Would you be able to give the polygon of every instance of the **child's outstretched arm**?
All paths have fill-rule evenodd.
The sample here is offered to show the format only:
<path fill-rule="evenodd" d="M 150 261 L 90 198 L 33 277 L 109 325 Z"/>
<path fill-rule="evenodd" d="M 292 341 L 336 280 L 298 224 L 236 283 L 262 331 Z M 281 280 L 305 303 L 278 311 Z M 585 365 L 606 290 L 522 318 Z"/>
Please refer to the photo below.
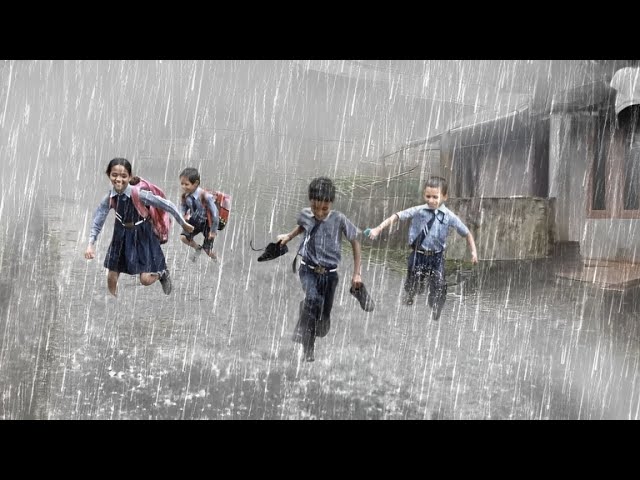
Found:
<path fill-rule="evenodd" d="M 99 234 L 101 231 L 109 211 L 110 196 L 108 194 L 102 201 L 94 212 L 91 231 L 90 232 L 89 242 L 84 255 L 86 259 L 91 259 L 95 258 L 95 243 Z"/>
<path fill-rule="evenodd" d="M 182 194 L 180 200 L 181 200 L 180 205 L 180 211 L 183 216 L 186 220 L 189 220 L 191 212 L 190 213 L 190 208 L 187 203 L 184 194 Z"/>
<path fill-rule="evenodd" d="M 286 234 L 281 234 L 276 237 L 276 241 L 280 243 L 281 245 L 285 245 L 294 238 L 298 235 L 304 232 L 303 226 L 297 225 L 292 231 Z"/>
<path fill-rule="evenodd" d="M 357 288 L 362 284 L 361 273 L 361 249 L 360 242 L 356 239 L 350 241 L 352 248 L 353 252 L 354 266 L 352 278 L 352 287 Z"/>
<path fill-rule="evenodd" d="M 399 216 L 395 213 L 387 218 L 381 224 L 374 228 L 370 230 L 369 238 L 373 240 L 379 235 L 384 228 L 389 227 L 397 220 L 399 220 Z"/>
<path fill-rule="evenodd" d="M 477 264 L 478 263 L 477 252 L 475 242 L 473 236 L 471 232 L 470 231 L 466 237 L 469 250 L 471 254 L 472 259 L 471 260 L 473 264 Z"/>
<path fill-rule="evenodd" d="M 153 206 L 166 211 L 171 214 L 182 227 L 189 233 L 193 231 L 194 227 L 186 221 L 174 203 L 164 198 L 155 195 L 151 192 L 147 190 L 140 190 L 140 200 L 146 205 Z"/>

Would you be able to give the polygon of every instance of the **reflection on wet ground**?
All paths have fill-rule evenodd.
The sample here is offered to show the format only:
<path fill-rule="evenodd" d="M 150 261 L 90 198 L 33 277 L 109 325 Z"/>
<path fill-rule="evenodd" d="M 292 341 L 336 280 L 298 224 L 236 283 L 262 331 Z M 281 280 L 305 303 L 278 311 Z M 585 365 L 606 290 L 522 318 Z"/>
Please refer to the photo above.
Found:
<path fill-rule="evenodd" d="M 371 315 L 362 311 L 347 290 L 352 264 L 350 255 L 344 257 L 329 335 L 317 342 L 315 363 L 304 363 L 289 337 L 302 291 L 290 269 L 291 255 L 258 265 L 256 256 L 231 229 L 216 240 L 221 259 L 218 263 L 202 258 L 192 264 L 176 233 L 164 248 L 174 281 L 174 293 L 165 297 L 157 284 L 144 288 L 135 277 L 123 276 L 118 299 L 108 296 L 102 263 L 111 230 L 112 217 L 106 222 L 96 260 L 88 262 L 82 258 L 87 234 L 85 208 L 51 197 L 44 203 L 49 207 L 33 215 L 29 247 L 36 255 L 20 255 L 21 242 L 10 238 L 3 249 L 2 265 L 0 378 L 2 387 L 1 418 L 100 419 L 635 419 L 640 417 L 638 292 L 623 295 L 557 277 L 552 273 L 563 264 L 557 259 L 480 266 L 465 287 L 451 290 L 440 322 L 430 322 L 424 296 L 411 308 L 399 304 L 403 276 L 383 267 L 362 272 L 378 307 Z M 236 232 L 251 231 L 255 216 L 251 208 L 238 206 Z"/>

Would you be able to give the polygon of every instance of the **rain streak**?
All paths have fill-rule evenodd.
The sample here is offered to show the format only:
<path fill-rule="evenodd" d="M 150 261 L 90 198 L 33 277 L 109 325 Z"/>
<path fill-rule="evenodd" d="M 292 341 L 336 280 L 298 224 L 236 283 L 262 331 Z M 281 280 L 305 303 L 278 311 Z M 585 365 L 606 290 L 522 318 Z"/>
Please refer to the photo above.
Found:
<path fill-rule="evenodd" d="M 640 119 L 640 62 L 631 60 L 342 60 L 221 61 L 3 60 L 0 69 L 0 419 L 211 419 L 463 420 L 640 419 Z M 202 231 L 192 237 L 203 253 L 186 244 L 179 220 L 170 214 L 168 240 L 160 246 L 172 284 L 169 292 L 156 256 L 144 275 L 120 273 L 115 296 L 110 293 L 105 263 L 121 235 L 146 245 L 153 218 L 136 225 L 135 194 L 109 211 L 94 246 L 96 258 L 86 258 L 96 210 L 119 180 L 107 173 L 110 160 L 127 158 L 134 175 L 154 184 L 181 213 L 185 168 L 198 169 L 200 188 L 230 195 L 227 223 L 208 244 Z M 313 309 L 309 281 L 332 290 L 332 310 L 314 325 L 314 351 L 297 323 Z M 335 199 L 309 197 L 318 177 L 331 178 Z M 416 257 L 429 268 L 413 288 L 408 276 Z M 435 213 L 424 235 L 442 231 L 446 242 L 423 236 L 412 244 L 431 211 Z M 360 282 L 374 303 L 369 305 L 353 285 L 358 250 Z M 295 230 L 285 252 L 267 246 Z M 338 251 L 340 262 L 312 266 L 309 259 L 333 259 Z M 427 193 L 435 191 L 442 202 L 428 207 Z M 445 178 L 448 188 L 430 187 L 433 177 Z M 323 218 L 320 207 L 328 202 L 330 214 Z M 129 181 L 124 165 L 114 169 Z"/>

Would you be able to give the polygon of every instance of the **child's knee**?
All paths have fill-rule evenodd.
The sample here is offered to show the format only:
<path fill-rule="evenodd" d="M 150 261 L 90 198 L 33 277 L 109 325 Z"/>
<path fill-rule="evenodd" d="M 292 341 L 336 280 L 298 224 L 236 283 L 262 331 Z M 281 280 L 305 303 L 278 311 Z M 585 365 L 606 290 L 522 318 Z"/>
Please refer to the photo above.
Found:
<path fill-rule="evenodd" d="M 142 285 L 147 286 L 153 284 L 157 279 L 157 275 L 148 273 L 142 273 L 140 276 L 140 281 Z"/>
<path fill-rule="evenodd" d="M 319 315 L 323 305 L 323 299 L 316 297 L 313 297 L 305 299 L 304 306 L 307 312 L 313 315 Z"/>
<path fill-rule="evenodd" d="M 189 244 L 190 242 L 190 240 L 185 236 L 187 235 L 181 234 L 180 236 L 180 240 L 185 244 Z"/>

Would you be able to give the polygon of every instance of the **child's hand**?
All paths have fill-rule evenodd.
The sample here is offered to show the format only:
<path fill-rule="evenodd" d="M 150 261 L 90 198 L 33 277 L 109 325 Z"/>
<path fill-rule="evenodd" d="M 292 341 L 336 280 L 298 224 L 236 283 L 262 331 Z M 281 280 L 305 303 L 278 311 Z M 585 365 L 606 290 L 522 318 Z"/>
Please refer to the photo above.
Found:
<path fill-rule="evenodd" d="M 353 274 L 351 282 L 352 282 L 352 286 L 357 289 L 358 288 L 362 285 L 362 281 L 361 276 L 360 274 Z"/>
<path fill-rule="evenodd" d="M 381 233 L 381 229 L 379 227 L 375 227 L 375 228 L 370 229 L 369 234 L 369 239 L 373 240 Z"/>
<path fill-rule="evenodd" d="M 276 243 L 280 243 L 282 245 L 286 245 L 290 240 L 289 234 L 281 234 L 276 237 Z"/>
<path fill-rule="evenodd" d="M 186 223 L 183 227 L 186 232 L 189 233 L 193 232 L 194 228 L 194 226 L 188 223 Z"/>
<path fill-rule="evenodd" d="M 208 239 L 210 240 L 214 240 L 215 239 L 217 234 L 215 233 L 217 232 L 210 231 L 208 235 Z"/>
<path fill-rule="evenodd" d="M 85 259 L 89 259 L 88 260 L 95 258 L 95 250 L 93 246 L 94 245 L 89 244 L 87 248 L 84 255 Z"/>
<path fill-rule="evenodd" d="M 478 264 L 477 252 L 472 252 L 471 257 L 472 257 L 471 260 L 472 264 Z"/>

